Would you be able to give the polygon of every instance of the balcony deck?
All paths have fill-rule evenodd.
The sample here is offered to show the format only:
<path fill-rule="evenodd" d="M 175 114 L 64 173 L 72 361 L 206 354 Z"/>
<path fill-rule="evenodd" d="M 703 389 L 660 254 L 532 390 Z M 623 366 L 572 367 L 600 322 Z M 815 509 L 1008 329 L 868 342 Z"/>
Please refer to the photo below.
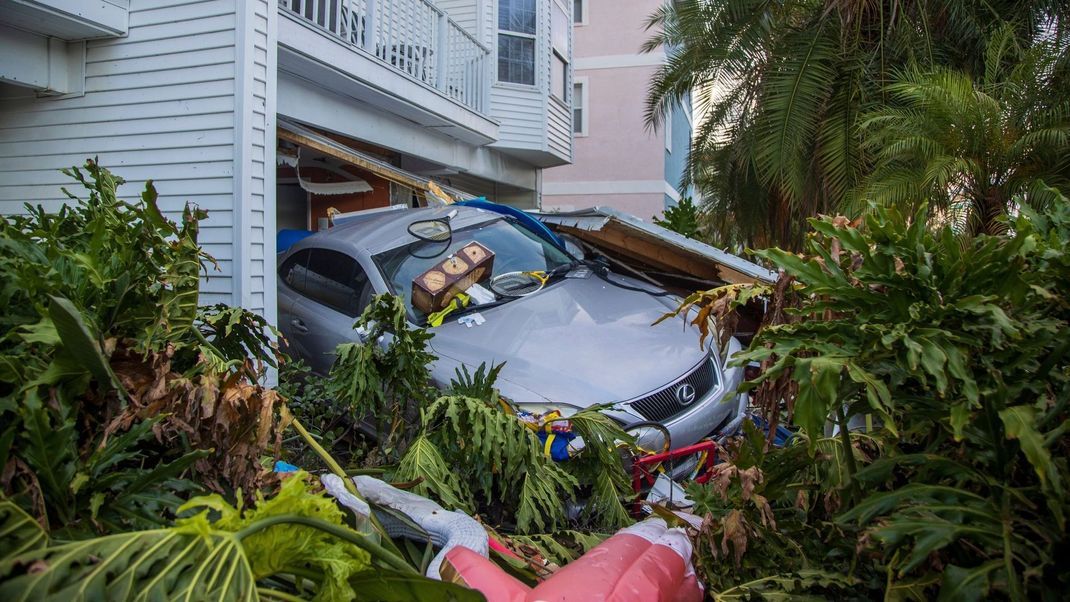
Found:
<path fill-rule="evenodd" d="M 279 0 L 281 14 L 298 18 L 345 44 L 366 54 L 404 76 L 434 89 L 444 96 L 482 115 L 487 113 L 490 76 L 491 51 L 429 0 Z"/>

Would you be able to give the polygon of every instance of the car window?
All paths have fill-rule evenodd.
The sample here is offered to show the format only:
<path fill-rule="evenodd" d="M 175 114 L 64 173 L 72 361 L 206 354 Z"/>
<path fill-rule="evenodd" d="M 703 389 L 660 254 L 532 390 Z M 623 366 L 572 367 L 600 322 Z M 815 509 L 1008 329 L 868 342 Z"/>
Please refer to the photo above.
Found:
<path fill-rule="evenodd" d="M 300 271 L 304 272 L 303 277 L 292 278 L 296 285 L 291 285 L 303 295 L 317 302 L 350 316 L 358 316 L 371 297 L 371 286 L 366 273 L 353 258 L 343 253 L 326 249 L 311 249 L 306 270 L 298 263 L 287 275 L 291 276 Z"/>
<path fill-rule="evenodd" d="M 287 259 L 279 270 L 279 279 L 292 289 L 299 292 L 304 292 L 304 278 L 307 271 L 308 260 L 311 254 L 311 250 L 305 249 L 295 253 Z"/>

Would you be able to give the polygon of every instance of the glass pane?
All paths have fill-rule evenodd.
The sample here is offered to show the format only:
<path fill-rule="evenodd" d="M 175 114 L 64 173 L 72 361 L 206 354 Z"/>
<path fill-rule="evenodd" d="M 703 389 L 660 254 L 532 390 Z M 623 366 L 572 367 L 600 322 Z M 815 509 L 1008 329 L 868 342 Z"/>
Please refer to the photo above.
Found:
<path fill-rule="evenodd" d="M 564 102 L 566 100 L 568 64 L 556 53 L 553 54 L 551 76 L 551 92 L 553 96 Z"/>
<path fill-rule="evenodd" d="M 282 281 L 286 283 L 289 287 L 299 292 L 304 292 L 304 281 L 308 261 L 311 251 L 307 250 L 303 250 L 297 252 L 288 259 L 280 269 L 279 274 Z"/>
<path fill-rule="evenodd" d="M 583 84 L 578 83 L 574 83 L 572 88 L 573 128 L 573 133 L 582 133 L 583 129 L 583 112 L 585 108 L 583 105 Z"/>
<path fill-rule="evenodd" d="M 500 33 L 498 52 L 498 81 L 535 85 L 534 52 L 534 40 Z"/>
<path fill-rule="evenodd" d="M 551 1 L 551 28 L 552 48 L 563 56 L 568 56 L 568 37 L 571 25 L 565 12 L 557 3 Z"/>
<path fill-rule="evenodd" d="M 536 0 L 499 0 L 499 29 L 535 35 L 536 30 Z"/>
<path fill-rule="evenodd" d="M 573 5 L 573 23 L 581 23 L 583 18 L 583 0 L 574 0 Z"/>
<path fill-rule="evenodd" d="M 304 284 L 304 293 L 310 298 L 349 315 L 356 315 L 360 301 L 359 297 L 365 278 L 362 270 L 355 270 L 357 262 L 345 254 L 325 249 L 315 249 L 310 260 Z"/>

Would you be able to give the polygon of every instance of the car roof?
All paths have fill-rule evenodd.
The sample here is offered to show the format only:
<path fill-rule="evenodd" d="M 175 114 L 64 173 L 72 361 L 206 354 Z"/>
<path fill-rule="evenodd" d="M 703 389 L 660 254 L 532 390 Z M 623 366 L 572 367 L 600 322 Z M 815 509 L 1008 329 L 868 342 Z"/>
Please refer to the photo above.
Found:
<path fill-rule="evenodd" d="M 436 207 L 409 208 L 356 215 L 340 219 L 328 230 L 319 232 L 300 241 L 294 245 L 294 250 L 310 247 L 322 247 L 347 248 L 353 251 L 362 251 L 372 255 L 419 240 L 407 232 L 408 226 L 415 221 L 450 218 L 450 225 L 456 231 L 470 226 L 500 219 L 501 215 L 477 208 L 461 206 L 441 206 Z"/>

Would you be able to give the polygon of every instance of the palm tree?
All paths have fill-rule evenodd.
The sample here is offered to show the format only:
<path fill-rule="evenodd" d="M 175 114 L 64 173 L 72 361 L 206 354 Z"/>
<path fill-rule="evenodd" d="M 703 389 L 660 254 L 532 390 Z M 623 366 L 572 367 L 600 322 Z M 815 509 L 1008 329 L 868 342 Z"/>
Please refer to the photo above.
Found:
<path fill-rule="evenodd" d="M 874 171 L 856 197 L 858 207 L 867 202 L 901 205 L 926 202 L 969 234 L 996 233 L 1004 228 L 1003 216 L 1022 204 L 1042 209 L 1061 193 L 1070 196 L 1070 93 L 1067 89 L 1065 49 L 1058 48 L 1056 39 L 1040 43 L 1018 60 L 1012 31 L 992 38 L 983 72 L 977 77 L 945 68 L 932 71 L 906 70 L 887 88 L 891 103 L 864 118 L 860 125 L 875 161 Z"/>
<path fill-rule="evenodd" d="M 872 165 L 858 128 L 860 116 L 888 103 L 887 85 L 895 72 L 912 63 L 924 68 L 945 66 L 973 73 L 982 67 L 989 38 L 1012 18 L 1018 45 L 1028 47 L 1044 35 L 1066 39 L 1068 0 L 992 0 L 982 3 L 957 0 L 676 0 L 654 13 L 648 25 L 655 32 L 644 50 L 666 48 L 667 60 L 650 83 L 647 102 L 647 125 L 657 126 L 665 110 L 694 90 L 701 116 L 687 174 L 709 201 L 709 231 L 717 237 L 716 243 L 799 248 L 808 216 L 840 210 Z"/>

